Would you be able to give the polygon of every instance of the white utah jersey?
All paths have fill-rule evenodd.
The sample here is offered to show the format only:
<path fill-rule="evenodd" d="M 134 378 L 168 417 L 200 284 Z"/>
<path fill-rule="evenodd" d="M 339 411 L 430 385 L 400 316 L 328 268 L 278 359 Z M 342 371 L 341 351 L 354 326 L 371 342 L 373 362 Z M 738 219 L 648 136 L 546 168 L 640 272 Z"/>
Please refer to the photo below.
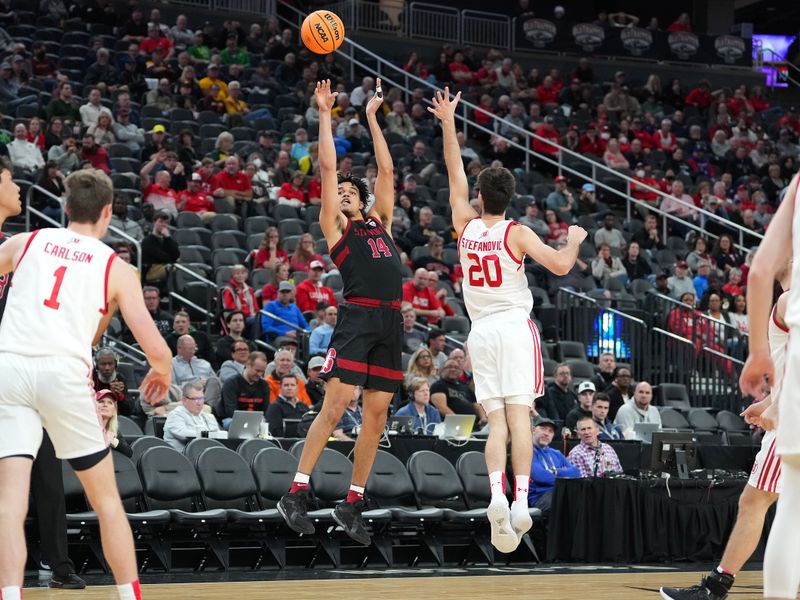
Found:
<path fill-rule="evenodd" d="M 784 317 L 784 321 L 790 329 L 800 326 L 800 207 L 797 200 L 800 195 L 800 185 L 794 198 L 790 198 L 787 194 L 784 198 L 783 202 L 794 202 L 794 206 L 792 228 L 792 255 L 794 258 L 792 266 L 789 296 Z"/>
<path fill-rule="evenodd" d="M 28 356 L 43 357 L 69 356 L 81 359 L 91 368 L 91 345 L 101 320 L 107 309 L 108 278 L 115 252 L 96 238 L 85 236 L 66 229 L 55 228 L 33 231 L 14 271 L 10 292 L 0 328 L 0 351 Z"/>
<path fill-rule="evenodd" d="M 770 355 L 774 366 L 774 380 L 771 384 L 771 394 L 774 399 L 778 398 L 784 373 L 786 355 L 789 338 L 789 328 L 779 324 L 776 319 L 777 302 L 772 311 L 768 328 L 768 339 L 770 351 Z"/>
<path fill-rule="evenodd" d="M 532 311 L 533 301 L 521 262 L 512 254 L 507 244 L 509 229 L 517 223 L 510 220 L 499 221 L 490 228 L 486 226 L 482 219 L 478 217 L 469 221 L 464 228 L 458 241 L 458 250 L 464 276 L 462 286 L 465 303 L 468 313 L 473 322 L 491 314 L 514 309 L 521 309 L 527 315 Z"/>

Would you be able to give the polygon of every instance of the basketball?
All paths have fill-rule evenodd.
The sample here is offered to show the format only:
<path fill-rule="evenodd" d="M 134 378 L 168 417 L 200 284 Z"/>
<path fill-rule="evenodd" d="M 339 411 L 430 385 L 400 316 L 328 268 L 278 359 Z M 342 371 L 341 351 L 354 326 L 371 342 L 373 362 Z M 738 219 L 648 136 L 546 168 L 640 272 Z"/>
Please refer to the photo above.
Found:
<path fill-rule="evenodd" d="M 330 11 L 320 10 L 309 14 L 304 21 L 301 28 L 301 37 L 304 44 L 311 52 L 318 54 L 328 54 L 335 51 L 343 42 L 345 35 L 344 25 L 339 16 Z"/>

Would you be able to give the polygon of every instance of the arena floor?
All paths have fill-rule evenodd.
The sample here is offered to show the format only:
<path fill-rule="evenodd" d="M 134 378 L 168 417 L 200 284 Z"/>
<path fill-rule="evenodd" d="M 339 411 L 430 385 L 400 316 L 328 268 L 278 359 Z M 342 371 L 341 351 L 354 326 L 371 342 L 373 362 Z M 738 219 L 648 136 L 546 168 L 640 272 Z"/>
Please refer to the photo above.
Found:
<path fill-rule="evenodd" d="M 290 573 L 266 580 L 269 574 L 261 573 L 259 581 L 209 581 L 201 583 L 146 583 L 142 588 L 146 600 L 165 600 L 234 598 L 238 600 L 261 600 L 265 598 L 290 598 L 294 600 L 312 600 L 346 598 L 350 600 L 409 600 L 415 598 L 434 597 L 438 600 L 535 600 L 541 599 L 554 600 L 581 598 L 619 600 L 659 598 L 658 590 L 661 585 L 686 586 L 695 584 L 706 571 L 685 571 L 670 567 L 600 567 L 587 565 L 565 569 L 560 567 L 483 569 L 484 575 L 472 575 L 473 570 L 449 569 L 445 570 L 431 569 L 372 571 L 363 574 L 382 576 L 359 577 L 359 571 L 343 571 L 311 574 L 296 572 L 298 579 L 286 580 Z M 26 600 L 76 599 L 85 600 L 117 600 L 115 589 L 107 585 L 92 586 L 81 592 L 26 588 L 24 594 Z M 745 571 L 739 575 L 729 597 L 733 600 L 754 600 L 762 597 L 762 575 L 760 570 Z"/>

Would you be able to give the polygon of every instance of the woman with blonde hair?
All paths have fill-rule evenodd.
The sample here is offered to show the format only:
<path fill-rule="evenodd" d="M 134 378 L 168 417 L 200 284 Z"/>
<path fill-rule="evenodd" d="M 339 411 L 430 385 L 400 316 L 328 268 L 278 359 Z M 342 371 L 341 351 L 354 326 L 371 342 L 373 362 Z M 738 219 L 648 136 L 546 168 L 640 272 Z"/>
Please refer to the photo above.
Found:
<path fill-rule="evenodd" d="M 312 261 L 319 261 L 323 264 L 326 264 L 322 256 L 315 252 L 315 243 L 313 237 L 310 233 L 305 233 L 300 236 L 294 253 L 290 262 L 290 267 L 292 272 L 308 272 Z"/>
<path fill-rule="evenodd" d="M 133 454 L 131 447 L 119 433 L 118 428 L 118 419 L 116 395 L 110 390 L 104 389 L 99 391 L 95 394 L 97 414 L 102 426 L 105 441 L 111 449 L 120 452 L 129 458 L 131 458 Z"/>
<path fill-rule="evenodd" d="M 433 354 L 427 346 L 423 345 L 418 348 L 412 355 L 409 361 L 404 380 L 404 384 L 406 388 L 410 387 L 414 379 L 421 378 L 431 385 L 438 380 L 438 371 L 433 360 Z"/>
<path fill-rule="evenodd" d="M 99 115 L 96 123 L 92 125 L 88 128 L 87 133 L 93 135 L 95 139 L 95 143 L 101 146 L 106 146 L 116 142 L 116 138 L 113 132 L 113 119 L 110 113 L 102 111 Z"/>

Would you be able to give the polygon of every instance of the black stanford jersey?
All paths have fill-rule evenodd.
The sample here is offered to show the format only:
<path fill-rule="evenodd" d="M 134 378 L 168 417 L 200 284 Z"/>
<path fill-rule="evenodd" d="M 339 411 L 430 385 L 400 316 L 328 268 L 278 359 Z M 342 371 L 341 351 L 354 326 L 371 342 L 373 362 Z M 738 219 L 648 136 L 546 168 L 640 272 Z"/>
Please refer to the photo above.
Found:
<path fill-rule="evenodd" d="M 346 300 L 352 298 L 371 299 L 386 303 L 399 303 L 402 297 L 402 279 L 400 254 L 392 239 L 378 220 L 371 216 L 364 220 L 348 220 L 347 225 L 342 237 L 330 251 L 330 256 L 341 273 L 344 286 L 343 293 Z"/>

